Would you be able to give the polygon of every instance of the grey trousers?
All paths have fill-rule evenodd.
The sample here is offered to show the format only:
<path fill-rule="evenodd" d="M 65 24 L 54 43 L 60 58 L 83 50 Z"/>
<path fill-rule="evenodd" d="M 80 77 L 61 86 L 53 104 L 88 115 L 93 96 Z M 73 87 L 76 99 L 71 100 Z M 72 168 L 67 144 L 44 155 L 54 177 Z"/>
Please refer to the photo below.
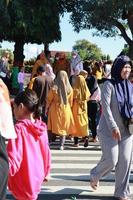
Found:
<path fill-rule="evenodd" d="M 129 136 L 124 136 L 120 142 L 114 140 L 110 137 L 107 137 L 101 134 L 100 134 L 99 138 L 101 145 L 102 151 L 102 155 L 101 159 L 97 165 L 97 166 L 92 169 L 90 173 L 90 178 L 96 181 L 96 182 L 100 180 L 100 178 L 106 175 L 110 172 L 111 172 L 114 167 L 115 169 L 115 189 L 114 196 L 117 197 L 122 197 L 124 198 L 129 196 L 130 194 L 129 186 L 129 182 L 131 167 L 132 160 L 133 144 L 133 135 Z"/>

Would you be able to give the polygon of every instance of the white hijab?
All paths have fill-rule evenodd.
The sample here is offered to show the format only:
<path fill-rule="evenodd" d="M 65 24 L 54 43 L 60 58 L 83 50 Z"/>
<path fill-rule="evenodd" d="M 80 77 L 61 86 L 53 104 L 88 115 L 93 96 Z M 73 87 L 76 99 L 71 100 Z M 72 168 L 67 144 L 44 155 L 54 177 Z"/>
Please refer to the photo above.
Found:
<path fill-rule="evenodd" d="M 78 54 L 77 52 L 73 51 L 72 53 L 76 54 L 75 55 L 75 57 L 72 57 L 71 62 L 71 75 L 78 75 L 79 74 L 82 69 L 83 71 L 83 64 L 82 60 Z"/>

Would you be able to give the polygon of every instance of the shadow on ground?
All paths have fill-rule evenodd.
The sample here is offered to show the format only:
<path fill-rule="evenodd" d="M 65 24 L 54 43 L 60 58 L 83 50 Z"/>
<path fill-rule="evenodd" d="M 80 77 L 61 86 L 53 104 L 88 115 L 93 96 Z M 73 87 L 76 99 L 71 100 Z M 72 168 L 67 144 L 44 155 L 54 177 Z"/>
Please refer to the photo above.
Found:
<path fill-rule="evenodd" d="M 108 196 L 99 196 L 83 195 L 76 195 L 75 194 L 71 195 L 73 194 L 69 195 L 59 194 L 49 195 L 43 194 L 39 194 L 39 196 L 37 200 L 115 200 L 115 198 Z M 15 200 L 11 195 L 7 195 L 7 199 L 11 200 Z"/>

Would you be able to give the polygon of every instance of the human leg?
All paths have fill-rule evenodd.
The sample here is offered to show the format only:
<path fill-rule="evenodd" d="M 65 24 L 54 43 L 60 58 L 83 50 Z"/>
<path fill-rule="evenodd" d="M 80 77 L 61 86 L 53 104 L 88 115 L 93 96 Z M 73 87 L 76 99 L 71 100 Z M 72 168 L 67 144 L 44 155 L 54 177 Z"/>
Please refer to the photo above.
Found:
<path fill-rule="evenodd" d="M 108 138 L 102 135 L 99 138 L 100 140 L 102 152 L 102 156 L 100 161 L 99 162 L 96 167 L 93 168 L 90 173 L 90 183 L 93 189 L 97 189 L 97 186 L 100 179 L 102 177 L 109 173 L 114 168 L 117 163 L 118 159 L 118 142 L 114 140 L 110 137 L 111 138 Z"/>
<path fill-rule="evenodd" d="M 65 139 L 67 137 L 63 136 L 60 136 L 60 149 L 63 150 L 64 149 Z"/>
<path fill-rule="evenodd" d="M 89 101 L 88 104 L 88 110 L 89 124 L 89 129 L 90 129 L 92 134 L 93 140 L 95 139 L 97 134 L 97 129 L 96 131 L 97 127 L 97 108 L 98 110 L 97 102 L 95 101 Z"/>
<path fill-rule="evenodd" d="M 74 146 L 77 147 L 79 146 L 79 138 L 78 137 L 74 137 Z"/>
<path fill-rule="evenodd" d="M 131 137 L 126 137 L 122 138 L 122 139 L 119 144 L 119 153 L 118 162 L 116 166 L 116 180 L 114 196 L 125 199 L 127 198 L 128 199 L 130 195 L 129 183 L 129 179 L 131 170 L 132 157 L 133 141 L 133 136 L 129 136 Z"/>

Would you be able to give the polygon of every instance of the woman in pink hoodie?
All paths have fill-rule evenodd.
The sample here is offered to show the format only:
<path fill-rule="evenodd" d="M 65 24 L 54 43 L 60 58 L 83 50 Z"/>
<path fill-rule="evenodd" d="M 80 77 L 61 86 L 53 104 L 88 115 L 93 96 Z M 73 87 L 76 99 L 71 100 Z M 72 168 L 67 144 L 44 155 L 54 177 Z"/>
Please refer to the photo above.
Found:
<path fill-rule="evenodd" d="M 36 200 L 40 191 L 43 181 L 46 180 L 50 172 L 51 156 L 48 141 L 46 124 L 39 120 L 36 116 L 38 108 L 38 100 L 37 96 L 35 92 L 30 90 L 26 90 L 26 91 L 19 93 L 16 97 L 14 101 L 14 114 L 17 121 L 15 128 L 17 135 L 17 139 L 9 140 L 7 148 L 9 159 L 9 178 L 8 185 L 9 189 L 13 195 L 17 200 Z"/>

